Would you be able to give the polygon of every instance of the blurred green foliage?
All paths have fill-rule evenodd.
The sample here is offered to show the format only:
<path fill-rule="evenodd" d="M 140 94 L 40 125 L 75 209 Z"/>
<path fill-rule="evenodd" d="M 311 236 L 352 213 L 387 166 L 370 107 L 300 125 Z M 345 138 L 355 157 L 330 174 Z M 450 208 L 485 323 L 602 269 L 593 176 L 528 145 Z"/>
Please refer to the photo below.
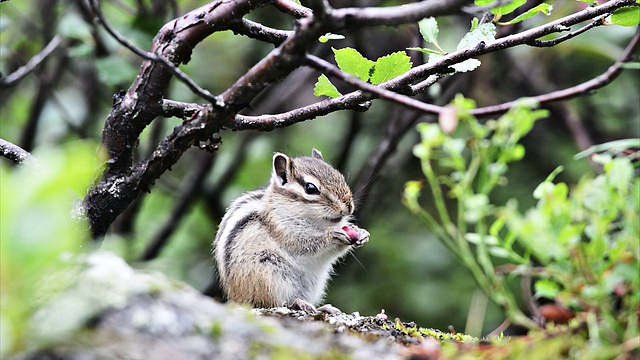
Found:
<path fill-rule="evenodd" d="M 66 273 L 72 266 L 66 259 L 88 247 L 86 243 L 89 238 L 88 226 L 75 206 L 83 197 L 98 172 L 97 142 L 74 142 L 59 148 L 38 149 L 34 153 L 37 163 L 15 168 L 9 167 L 6 162 L 0 163 L 0 265 L 0 312 L 1 316 L 0 347 L 2 355 L 23 349 L 33 330 L 30 320 L 39 307 L 53 294 L 74 279 Z"/>

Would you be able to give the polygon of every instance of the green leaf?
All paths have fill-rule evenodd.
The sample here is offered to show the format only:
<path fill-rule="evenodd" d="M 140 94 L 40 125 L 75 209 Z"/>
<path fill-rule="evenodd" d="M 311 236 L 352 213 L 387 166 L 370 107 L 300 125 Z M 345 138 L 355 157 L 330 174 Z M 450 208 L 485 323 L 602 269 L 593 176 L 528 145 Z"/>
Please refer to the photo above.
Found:
<path fill-rule="evenodd" d="M 535 295 L 538 297 L 543 297 L 549 299 L 555 299 L 558 295 L 560 291 L 559 285 L 552 281 L 548 280 L 539 280 L 534 284 L 535 290 Z"/>
<path fill-rule="evenodd" d="M 624 7 L 615 11 L 611 16 L 610 20 L 612 24 L 621 26 L 630 27 L 634 27 L 640 24 L 640 7 Z"/>
<path fill-rule="evenodd" d="M 496 26 L 492 23 L 486 23 L 476 27 L 476 28 L 468 33 L 462 38 L 457 47 L 456 50 L 469 49 L 474 47 L 481 42 L 487 42 L 495 40 L 496 32 Z"/>
<path fill-rule="evenodd" d="M 438 51 L 427 48 L 411 47 L 406 49 L 409 50 L 418 51 L 422 53 L 429 54 L 442 55 L 442 53 Z"/>
<path fill-rule="evenodd" d="M 330 40 L 340 40 L 345 38 L 345 36 L 337 34 L 327 33 L 326 34 L 322 36 L 319 38 L 319 42 L 324 43 L 325 43 Z"/>
<path fill-rule="evenodd" d="M 337 49 L 333 48 L 333 50 L 337 64 L 341 70 L 357 77 L 361 80 L 367 82 L 370 76 L 370 72 L 374 65 L 374 62 L 365 58 L 356 50 L 352 48 Z"/>
<path fill-rule="evenodd" d="M 518 16 L 510 21 L 506 22 L 501 22 L 500 25 L 512 25 L 529 19 L 535 16 L 539 13 L 542 13 L 548 16 L 550 15 L 553 8 L 553 6 L 549 4 L 544 3 L 537 6 Z"/>
<path fill-rule="evenodd" d="M 472 58 L 473 59 L 468 59 L 460 63 L 452 65 L 451 67 L 457 71 L 455 72 L 468 72 L 474 70 L 482 64 L 479 60 Z"/>
<path fill-rule="evenodd" d="M 472 58 L 450 66 L 452 68 L 457 72 L 466 72 L 471 71 L 475 69 L 481 65 L 480 61 Z M 429 58 L 429 62 L 434 62 L 445 56 L 444 55 L 435 53 L 437 54 L 430 54 Z"/>
<path fill-rule="evenodd" d="M 474 31 L 478 27 L 479 23 L 479 19 L 475 17 L 472 19 L 470 31 Z"/>
<path fill-rule="evenodd" d="M 331 98 L 336 98 L 342 96 L 342 95 L 337 89 L 323 73 L 318 79 L 315 85 L 314 90 L 314 95 L 318 97 L 323 96 L 327 96 Z"/>
<path fill-rule="evenodd" d="M 474 0 L 474 4 L 477 6 L 481 7 L 485 7 L 490 5 L 497 1 L 498 0 Z"/>
<path fill-rule="evenodd" d="M 494 246 L 498 244 L 498 241 L 496 237 L 489 235 L 485 235 L 483 236 L 477 233 L 466 233 L 464 236 L 465 240 L 466 240 L 470 243 L 475 244 L 479 244 L 483 242 L 487 245 L 491 245 Z"/>
<path fill-rule="evenodd" d="M 525 4 L 526 4 L 526 0 L 513 0 L 511 3 L 491 9 L 490 12 L 498 16 L 503 16 L 509 14 L 513 12 Z"/>
<path fill-rule="evenodd" d="M 492 246 L 488 248 L 488 252 L 496 258 L 509 259 L 511 254 L 507 249 L 497 246 Z"/>
<path fill-rule="evenodd" d="M 439 30 L 436 19 L 432 17 L 430 17 L 419 21 L 418 23 L 420 32 L 426 42 L 430 43 L 435 45 L 438 44 L 438 38 Z"/>
<path fill-rule="evenodd" d="M 375 85 L 388 81 L 409 71 L 412 67 L 412 63 L 409 56 L 403 51 L 400 51 L 378 58 L 374 66 L 374 70 L 371 79 L 371 83 Z"/>
<path fill-rule="evenodd" d="M 526 4 L 526 0 L 515 0 L 511 1 L 499 0 L 475 0 L 474 2 L 476 6 L 483 7 L 489 7 L 491 12 L 499 16 L 506 15 L 514 11 L 522 5 Z M 586 0 L 592 2 L 597 0 Z M 502 6 L 496 6 L 498 5 L 506 4 Z"/>

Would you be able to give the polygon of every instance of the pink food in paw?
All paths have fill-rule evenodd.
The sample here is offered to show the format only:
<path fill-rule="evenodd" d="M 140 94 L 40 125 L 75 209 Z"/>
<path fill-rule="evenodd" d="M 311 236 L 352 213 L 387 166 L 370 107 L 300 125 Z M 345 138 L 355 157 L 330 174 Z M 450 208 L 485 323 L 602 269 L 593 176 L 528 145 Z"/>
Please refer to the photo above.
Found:
<path fill-rule="evenodd" d="M 359 235 L 356 229 L 352 227 L 346 226 L 342 227 L 342 228 L 352 240 L 357 240 L 359 239 Z"/>

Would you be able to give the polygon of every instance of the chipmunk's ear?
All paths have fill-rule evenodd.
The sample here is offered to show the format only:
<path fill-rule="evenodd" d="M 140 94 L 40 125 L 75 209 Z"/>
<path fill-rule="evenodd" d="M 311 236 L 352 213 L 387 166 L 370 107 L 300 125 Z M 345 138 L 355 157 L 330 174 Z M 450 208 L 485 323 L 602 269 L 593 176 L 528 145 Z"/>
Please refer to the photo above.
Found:
<path fill-rule="evenodd" d="M 289 180 L 291 175 L 291 162 L 288 156 L 284 154 L 280 153 L 276 153 L 273 157 L 273 168 L 272 181 L 276 183 L 278 186 L 282 186 L 286 184 Z"/>
<path fill-rule="evenodd" d="M 324 159 L 321 152 L 318 150 L 314 148 L 312 151 L 312 158 L 321 159 L 319 160 L 324 160 Z"/>

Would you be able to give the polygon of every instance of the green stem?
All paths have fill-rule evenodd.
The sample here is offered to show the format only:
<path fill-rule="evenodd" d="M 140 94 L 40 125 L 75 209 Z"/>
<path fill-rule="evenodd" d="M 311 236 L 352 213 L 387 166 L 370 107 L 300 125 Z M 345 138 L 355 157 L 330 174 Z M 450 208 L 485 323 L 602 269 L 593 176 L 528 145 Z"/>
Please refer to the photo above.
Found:
<path fill-rule="evenodd" d="M 423 171 L 426 177 L 432 192 L 434 200 L 438 213 L 446 231 L 451 238 L 456 238 L 456 231 L 455 227 L 450 218 L 446 207 L 445 200 L 439 183 L 429 160 L 424 160 L 420 163 L 422 164 Z"/>

